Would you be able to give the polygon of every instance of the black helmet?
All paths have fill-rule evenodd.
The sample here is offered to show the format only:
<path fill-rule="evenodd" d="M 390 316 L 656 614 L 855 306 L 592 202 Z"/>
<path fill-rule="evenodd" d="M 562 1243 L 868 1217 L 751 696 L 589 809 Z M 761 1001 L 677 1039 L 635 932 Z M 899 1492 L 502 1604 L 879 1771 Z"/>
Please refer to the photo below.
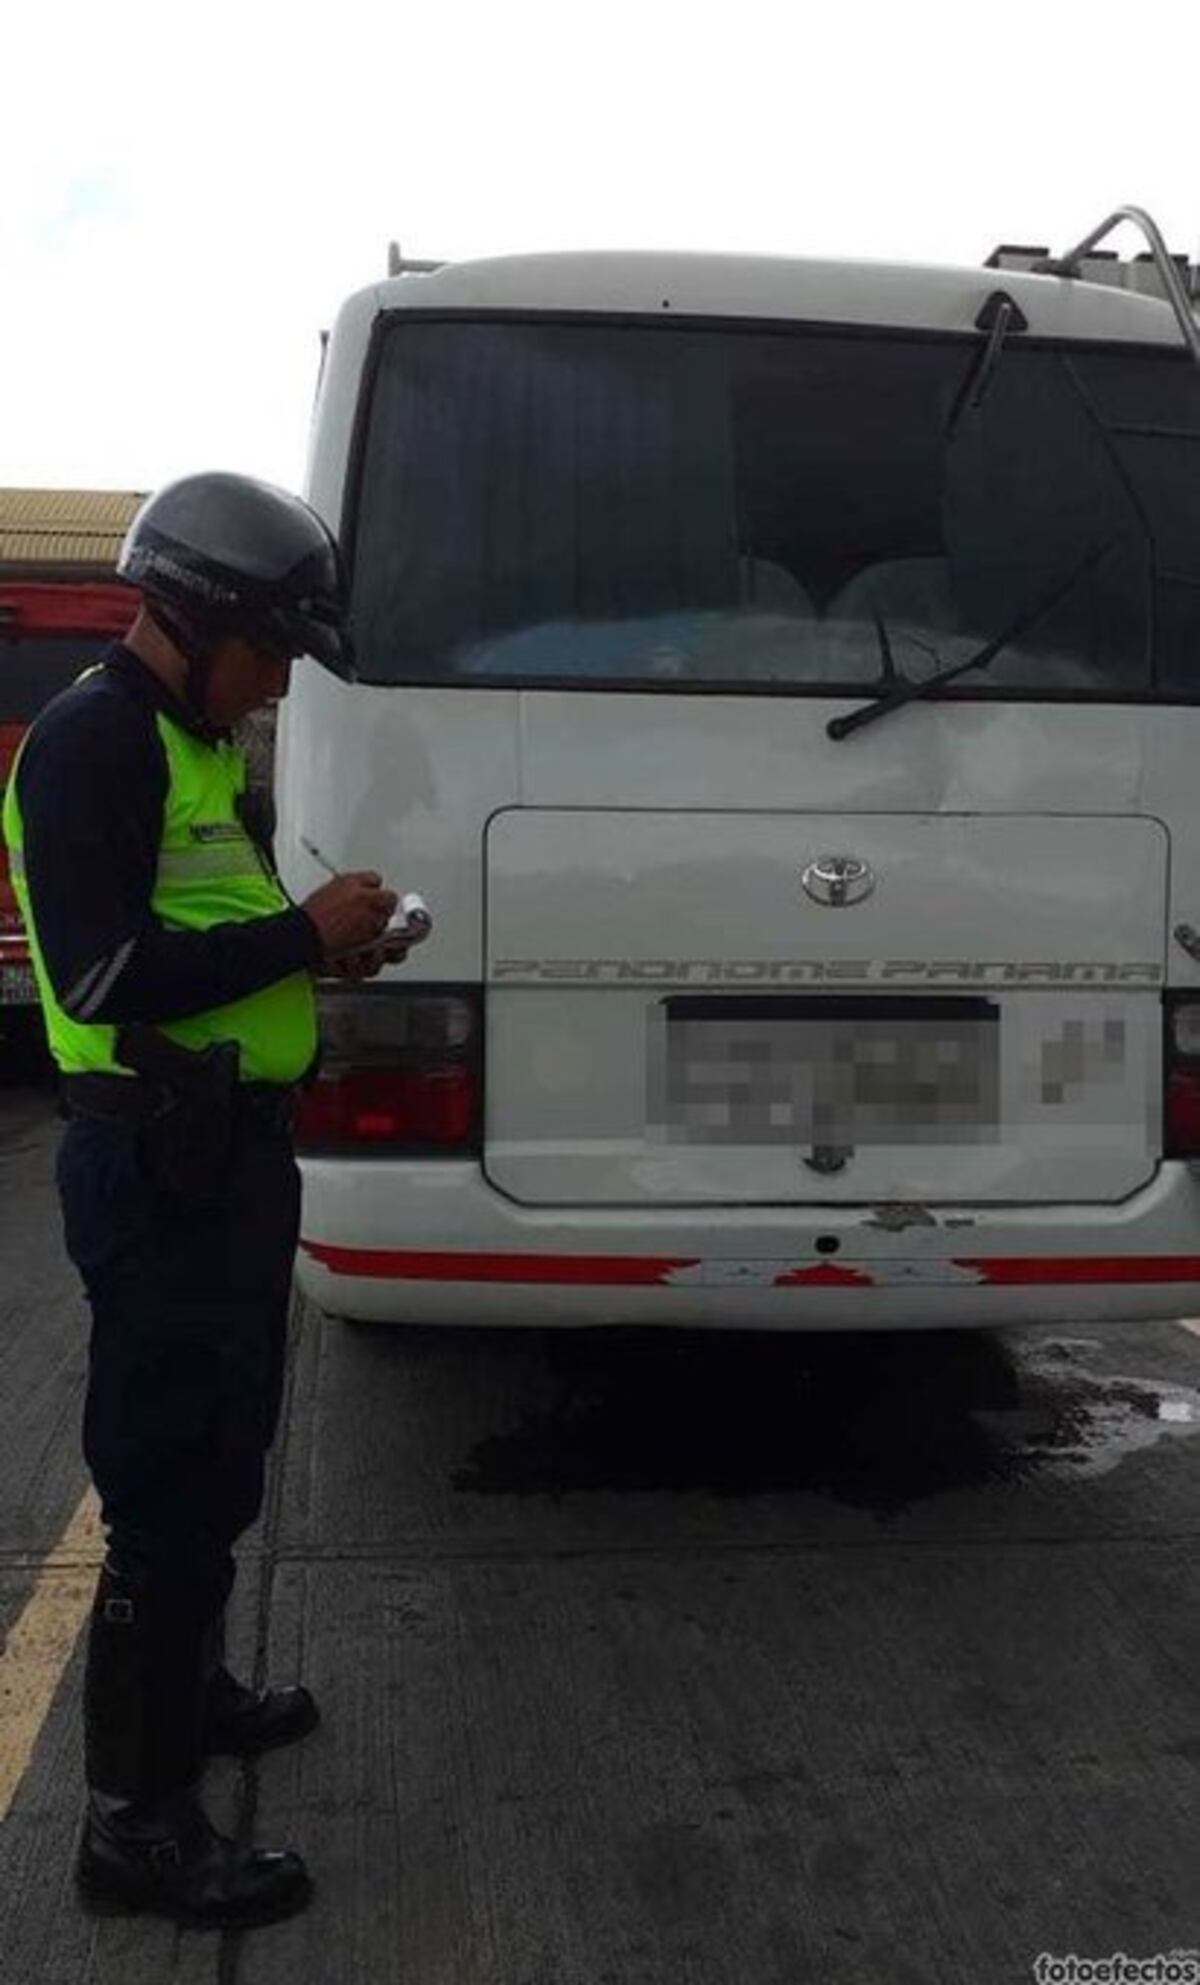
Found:
<path fill-rule="evenodd" d="M 270 484 L 237 474 L 210 472 L 172 482 L 149 497 L 134 516 L 116 564 L 118 576 L 141 589 L 151 607 L 161 602 L 170 628 L 177 613 L 184 629 L 206 636 L 227 631 L 262 640 L 286 654 L 308 653 L 335 669 L 344 669 L 347 655 L 344 627 L 346 590 L 338 548 L 323 520 L 300 498 Z"/>

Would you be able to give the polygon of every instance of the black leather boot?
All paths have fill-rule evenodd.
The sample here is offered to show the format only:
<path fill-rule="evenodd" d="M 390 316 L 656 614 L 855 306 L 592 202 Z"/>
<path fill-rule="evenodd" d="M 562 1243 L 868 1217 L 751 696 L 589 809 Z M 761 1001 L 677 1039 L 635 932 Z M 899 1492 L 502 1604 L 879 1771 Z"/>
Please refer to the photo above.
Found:
<path fill-rule="evenodd" d="M 205 1624 L 183 1590 L 165 1594 L 122 1579 L 107 1566 L 101 1574 L 91 1621 L 85 1684 L 85 1731 L 89 1801 L 75 1875 L 84 1905 L 96 1912 L 150 1911 L 190 1925 L 238 1926 L 275 1920 L 305 1906 L 312 1886 L 300 1857 L 292 1853 L 266 1853 L 243 1847 L 215 1833 L 193 1790 L 203 1764 L 202 1730 Z"/>
<path fill-rule="evenodd" d="M 215 1831 L 192 1791 L 147 1805 L 113 1802 L 94 1792 L 90 1797 L 76 1870 L 77 1888 L 86 1907 L 95 1914 L 154 1913 L 193 1927 L 244 1927 L 276 1921 L 302 1909 L 311 1898 L 312 1884 L 300 1855 L 244 1848 Z"/>
<path fill-rule="evenodd" d="M 311 1693 L 303 1685 L 256 1691 L 240 1683 L 222 1666 L 213 1672 L 207 1684 L 202 1731 L 203 1748 L 208 1756 L 221 1754 L 249 1756 L 299 1740 L 317 1726 L 320 1714 Z"/>
<path fill-rule="evenodd" d="M 188 1589 L 116 1572 L 109 1562 L 100 1573 L 90 1621 L 84 1687 L 84 1728 L 87 1784 L 93 1789 L 127 1802 L 153 1802 L 197 1781 L 203 1766 L 201 1723 L 203 1702 L 205 1621 Z"/>
<path fill-rule="evenodd" d="M 205 1676 L 201 1736 L 205 1754 L 250 1756 L 299 1740 L 317 1726 L 320 1714 L 311 1693 L 301 1685 L 278 1689 L 254 1690 L 237 1681 L 225 1665 L 225 1620 L 223 1610 L 208 1626 L 205 1642 Z"/>

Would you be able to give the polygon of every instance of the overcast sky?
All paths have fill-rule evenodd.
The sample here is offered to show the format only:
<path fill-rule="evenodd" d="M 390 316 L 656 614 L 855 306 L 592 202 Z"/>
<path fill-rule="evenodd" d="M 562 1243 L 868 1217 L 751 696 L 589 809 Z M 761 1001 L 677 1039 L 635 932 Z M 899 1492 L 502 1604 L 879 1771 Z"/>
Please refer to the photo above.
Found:
<path fill-rule="evenodd" d="M 321 330 L 345 293 L 383 274 L 389 237 L 414 256 L 452 257 L 565 247 L 672 247 L 977 262 L 1001 239 L 1070 244 L 1118 203 L 1146 204 L 1177 250 L 1200 253 L 1200 7 L 1142 0 L 1125 23 L 1078 0 L 952 0 L 788 0 L 605 0 L 589 7 L 532 0 L 395 9 L 344 0 L 326 6 L 61 0 L 53 7 L 5 9 L 0 120 L 0 484 L 145 488 L 200 467 L 232 467 L 299 485 Z"/>

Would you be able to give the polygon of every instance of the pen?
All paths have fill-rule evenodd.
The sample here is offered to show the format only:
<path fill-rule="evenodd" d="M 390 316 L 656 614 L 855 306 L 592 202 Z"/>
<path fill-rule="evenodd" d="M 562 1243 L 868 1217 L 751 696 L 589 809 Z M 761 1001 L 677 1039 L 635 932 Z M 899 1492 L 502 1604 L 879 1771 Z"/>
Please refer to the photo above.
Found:
<path fill-rule="evenodd" d="M 357 947 L 358 950 L 368 950 L 391 937 L 394 942 L 404 936 L 411 945 L 422 942 L 431 932 L 433 920 L 424 898 L 415 892 L 409 892 L 400 900 L 401 923 L 393 924 L 370 945 Z M 338 879 L 341 873 L 312 841 L 301 835 L 301 845 L 333 878 Z"/>
<path fill-rule="evenodd" d="M 340 876 L 340 872 L 328 859 L 315 844 L 301 835 L 301 845 L 319 865 L 323 867 L 329 875 L 336 879 Z"/>

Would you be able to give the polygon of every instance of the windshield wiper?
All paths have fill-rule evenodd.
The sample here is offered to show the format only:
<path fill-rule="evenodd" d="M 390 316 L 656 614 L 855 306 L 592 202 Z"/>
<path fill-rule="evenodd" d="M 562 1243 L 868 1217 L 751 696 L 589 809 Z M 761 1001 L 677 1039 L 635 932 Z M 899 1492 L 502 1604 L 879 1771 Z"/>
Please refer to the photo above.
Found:
<path fill-rule="evenodd" d="M 972 670 L 985 668 L 1012 642 L 1043 618 L 1078 582 L 1082 577 L 1105 557 L 1117 541 L 1111 538 L 1103 544 L 1093 548 L 1071 570 L 1068 575 L 1026 608 L 1005 628 L 965 661 L 940 670 L 923 679 L 903 678 L 871 701 L 846 715 L 832 718 L 826 726 L 826 734 L 838 742 L 865 725 L 916 699 L 929 695 L 947 683 Z"/>
<path fill-rule="evenodd" d="M 973 362 L 957 394 L 945 428 L 946 442 L 953 440 L 965 413 L 977 411 L 984 399 L 1007 339 L 1012 332 L 1023 332 L 1028 329 L 1028 320 L 1007 291 L 996 290 L 987 299 L 975 319 L 976 328 L 988 334 L 986 343 Z"/>

